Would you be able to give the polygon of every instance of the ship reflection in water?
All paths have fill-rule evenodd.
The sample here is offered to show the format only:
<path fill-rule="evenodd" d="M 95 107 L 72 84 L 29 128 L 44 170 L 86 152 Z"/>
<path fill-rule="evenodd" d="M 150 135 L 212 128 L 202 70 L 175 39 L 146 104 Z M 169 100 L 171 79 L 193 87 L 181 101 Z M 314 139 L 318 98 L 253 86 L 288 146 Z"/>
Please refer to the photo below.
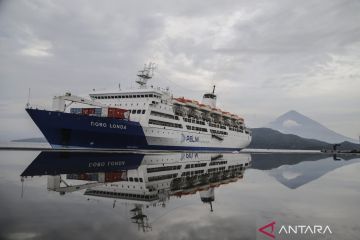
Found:
<path fill-rule="evenodd" d="M 35 159 L 21 174 L 22 181 L 26 181 L 29 177 L 47 175 L 47 190 L 57 192 L 61 195 L 77 191 L 84 191 L 84 199 L 88 200 L 105 198 L 113 200 L 113 208 L 120 204 L 132 205 L 130 212 L 131 221 L 138 225 L 139 230 L 146 231 L 151 230 L 151 218 L 146 214 L 146 209 L 159 206 L 166 208 L 167 203 L 173 198 L 182 198 L 187 196 L 197 194 L 199 198 L 212 212 L 216 189 L 222 185 L 231 183 L 243 178 L 244 172 L 251 164 L 251 154 L 243 154 L 193 153 L 145 154 L 64 152 L 42 152 Z"/>

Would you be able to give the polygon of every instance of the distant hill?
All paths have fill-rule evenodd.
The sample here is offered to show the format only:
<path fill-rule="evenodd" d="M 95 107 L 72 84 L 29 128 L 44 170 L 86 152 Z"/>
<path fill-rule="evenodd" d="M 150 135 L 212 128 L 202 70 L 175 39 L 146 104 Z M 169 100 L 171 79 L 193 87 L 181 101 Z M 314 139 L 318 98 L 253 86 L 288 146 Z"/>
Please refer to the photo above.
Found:
<path fill-rule="evenodd" d="M 44 138 L 38 137 L 40 138 L 28 138 L 22 139 L 12 140 L 12 142 L 30 142 L 43 143 L 47 143 L 47 140 Z"/>
<path fill-rule="evenodd" d="M 338 143 L 346 141 L 351 142 L 358 142 L 355 140 L 335 132 L 331 130 L 319 123 L 295 111 L 290 111 L 280 116 L 275 120 L 269 123 L 266 127 L 279 131 L 283 133 L 294 134 L 304 138 L 316 139 L 322 141 L 330 143 Z"/>
<path fill-rule="evenodd" d="M 252 128 L 252 141 L 248 148 L 263 149 L 294 149 L 312 150 L 331 149 L 332 145 L 326 142 L 312 139 L 303 138 L 293 134 L 285 134 L 275 130 L 268 128 Z M 343 142 L 338 149 L 345 150 L 360 149 L 360 145 L 348 142 Z"/>

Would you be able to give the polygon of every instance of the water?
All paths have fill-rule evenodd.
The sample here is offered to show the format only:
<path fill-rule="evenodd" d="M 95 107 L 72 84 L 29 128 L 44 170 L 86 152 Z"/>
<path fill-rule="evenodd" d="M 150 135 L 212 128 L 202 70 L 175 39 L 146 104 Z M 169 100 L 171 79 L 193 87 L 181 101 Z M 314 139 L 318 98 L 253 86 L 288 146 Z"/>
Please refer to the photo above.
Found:
<path fill-rule="evenodd" d="M 318 154 L 208 154 L 187 153 L 142 155 L 132 154 L 45 153 L 26 151 L 0 151 L 0 239 L 272 239 L 258 231 L 261 226 L 276 221 L 274 233 L 276 239 L 358 239 L 360 234 L 360 158 L 356 156 L 338 156 L 337 160 L 330 156 Z M 308 231 L 305 235 L 277 233 L 282 225 L 316 225 L 329 226 L 332 233 L 312 234 Z M 218 168 L 206 175 L 209 168 Z"/>

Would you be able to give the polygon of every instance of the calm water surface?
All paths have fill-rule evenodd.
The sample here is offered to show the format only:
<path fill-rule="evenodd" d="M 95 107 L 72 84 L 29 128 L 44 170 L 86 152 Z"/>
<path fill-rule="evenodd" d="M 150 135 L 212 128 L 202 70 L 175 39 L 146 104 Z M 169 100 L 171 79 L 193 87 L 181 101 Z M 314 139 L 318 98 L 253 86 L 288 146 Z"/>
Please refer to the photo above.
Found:
<path fill-rule="evenodd" d="M 190 153 L 162 154 L 107 154 L 0 151 L 0 239 L 272 239 L 257 230 L 267 223 L 276 222 L 274 233 L 277 239 L 360 239 L 360 159 L 356 156 L 341 156 L 335 157 L 317 154 L 212 154 Z M 277 232 L 282 225 L 316 225 L 329 226 L 332 234 L 281 234 Z"/>

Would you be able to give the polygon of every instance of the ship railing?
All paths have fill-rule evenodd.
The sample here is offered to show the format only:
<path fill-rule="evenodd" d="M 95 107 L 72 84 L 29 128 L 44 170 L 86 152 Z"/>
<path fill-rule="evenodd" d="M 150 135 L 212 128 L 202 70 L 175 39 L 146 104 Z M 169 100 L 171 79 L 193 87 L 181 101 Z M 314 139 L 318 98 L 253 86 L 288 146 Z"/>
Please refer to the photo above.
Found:
<path fill-rule="evenodd" d="M 245 128 L 245 133 L 251 135 L 252 135 L 252 131 L 248 128 Z"/>
<path fill-rule="evenodd" d="M 48 108 L 44 106 L 31 104 L 30 106 L 30 104 L 26 104 L 25 108 L 28 109 L 44 110 L 49 110 Z"/>

